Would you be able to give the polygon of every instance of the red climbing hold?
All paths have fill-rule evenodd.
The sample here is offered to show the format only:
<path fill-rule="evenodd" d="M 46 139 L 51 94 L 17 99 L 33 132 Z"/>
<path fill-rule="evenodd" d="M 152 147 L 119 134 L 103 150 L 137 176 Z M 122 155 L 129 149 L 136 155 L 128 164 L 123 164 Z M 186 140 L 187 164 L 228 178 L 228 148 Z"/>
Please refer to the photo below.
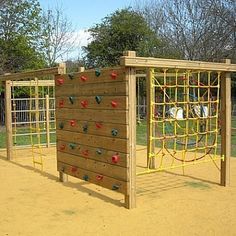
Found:
<path fill-rule="evenodd" d="M 63 143 L 60 147 L 60 151 L 61 151 L 65 150 L 66 147 Z"/>
<path fill-rule="evenodd" d="M 102 123 L 98 122 L 95 123 L 97 129 L 103 128 L 102 127 Z"/>
<path fill-rule="evenodd" d="M 82 102 L 81 100 L 81 104 L 83 108 L 87 108 L 88 105 L 88 101 L 87 100 L 83 100 Z"/>
<path fill-rule="evenodd" d="M 83 152 L 82 150 L 82 154 L 87 157 L 89 155 L 89 151 L 88 150 L 84 150 Z"/>
<path fill-rule="evenodd" d="M 112 156 L 112 162 L 116 164 L 117 163 L 118 163 L 120 158 L 118 154 L 116 154 Z"/>
<path fill-rule="evenodd" d="M 100 181 L 103 179 L 103 176 L 101 175 L 97 175 L 96 178 L 99 182 Z"/>
<path fill-rule="evenodd" d="M 77 167 L 73 167 L 75 166 L 71 167 L 71 172 L 76 172 L 77 171 Z"/>
<path fill-rule="evenodd" d="M 118 78 L 117 77 L 117 74 L 114 70 L 111 74 L 111 78 L 114 79 Z"/>
<path fill-rule="evenodd" d="M 64 100 L 60 100 L 59 103 L 59 108 L 63 108 L 64 106 Z"/>
<path fill-rule="evenodd" d="M 58 78 L 56 81 L 57 85 L 62 85 L 64 83 L 64 79 L 62 78 Z"/>
<path fill-rule="evenodd" d="M 74 120 L 70 120 L 70 126 L 74 127 L 76 125 L 76 121 Z"/>
<path fill-rule="evenodd" d="M 87 77 L 83 76 L 81 76 L 81 79 L 84 83 L 87 79 Z"/>
<path fill-rule="evenodd" d="M 112 107 L 115 108 L 119 105 L 118 104 L 116 101 L 112 101 L 111 104 Z"/>

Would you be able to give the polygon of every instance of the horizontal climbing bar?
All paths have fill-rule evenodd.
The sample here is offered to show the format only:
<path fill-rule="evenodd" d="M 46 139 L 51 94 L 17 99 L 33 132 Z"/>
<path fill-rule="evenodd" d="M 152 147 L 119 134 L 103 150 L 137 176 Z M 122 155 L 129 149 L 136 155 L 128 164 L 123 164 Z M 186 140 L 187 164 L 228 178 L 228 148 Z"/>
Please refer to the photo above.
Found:
<path fill-rule="evenodd" d="M 132 67 L 136 67 L 136 68 L 140 67 L 147 68 L 166 68 L 191 70 L 210 71 L 219 71 L 236 72 L 236 64 L 217 63 L 213 62 L 192 61 L 186 60 L 162 59 L 164 58 L 141 57 L 123 56 L 120 60 L 120 64 L 123 66 Z"/>

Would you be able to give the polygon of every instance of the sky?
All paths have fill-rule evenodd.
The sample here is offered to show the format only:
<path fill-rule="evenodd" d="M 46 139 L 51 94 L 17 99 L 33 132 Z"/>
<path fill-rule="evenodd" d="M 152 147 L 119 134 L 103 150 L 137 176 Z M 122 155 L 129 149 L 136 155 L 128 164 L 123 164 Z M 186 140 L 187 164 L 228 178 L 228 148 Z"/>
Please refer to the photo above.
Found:
<path fill-rule="evenodd" d="M 57 6 L 63 9 L 66 17 L 72 22 L 75 29 L 75 33 L 77 41 L 77 51 L 69 55 L 69 57 L 75 57 L 75 54 L 80 52 L 82 46 L 86 46 L 89 41 L 90 36 L 86 30 L 96 24 L 101 22 L 102 18 L 103 18 L 112 13 L 116 10 L 124 8 L 130 6 L 135 0 L 39 0 L 42 8 L 46 10 L 49 8 L 53 8 Z M 63 59 L 69 59 L 68 57 Z"/>

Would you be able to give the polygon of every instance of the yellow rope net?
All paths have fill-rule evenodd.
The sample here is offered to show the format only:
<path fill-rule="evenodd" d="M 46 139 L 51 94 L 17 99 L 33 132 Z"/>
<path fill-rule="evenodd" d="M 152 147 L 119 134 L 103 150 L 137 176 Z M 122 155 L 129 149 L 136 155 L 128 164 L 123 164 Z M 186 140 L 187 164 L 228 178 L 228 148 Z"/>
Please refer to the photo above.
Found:
<path fill-rule="evenodd" d="M 184 166 L 193 165 L 204 162 L 213 162 L 217 167 L 216 160 L 222 158 L 217 155 L 217 144 L 219 131 L 218 126 L 219 104 L 220 72 L 180 70 L 174 69 L 150 69 L 149 73 L 151 81 L 150 84 L 150 95 L 151 101 L 149 105 L 150 115 L 149 124 L 149 134 L 150 134 L 148 146 L 149 153 L 148 154 L 147 167 L 141 170 L 138 175 L 164 170 L 182 167 L 184 172 Z"/>

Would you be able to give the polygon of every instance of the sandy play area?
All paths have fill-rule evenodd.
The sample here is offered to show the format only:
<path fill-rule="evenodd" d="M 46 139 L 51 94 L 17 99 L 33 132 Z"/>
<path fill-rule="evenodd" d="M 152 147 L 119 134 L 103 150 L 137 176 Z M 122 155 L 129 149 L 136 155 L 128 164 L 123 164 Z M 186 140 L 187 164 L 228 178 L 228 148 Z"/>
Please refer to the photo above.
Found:
<path fill-rule="evenodd" d="M 44 173 L 32 167 L 31 149 L 20 151 L 14 151 L 14 161 L 6 161 L 6 151 L 0 151 L 0 236 L 14 236 L 21 235 L 25 236 L 48 235 L 65 236 L 76 235 L 120 235 L 124 236 L 143 235 L 215 235 L 224 236 L 236 235 L 236 170 L 236 159 L 232 158 L 231 167 L 231 186 L 226 188 L 219 186 L 219 172 L 212 163 L 185 168 L 186 176 L 182 176 L 182 170 L 172 173 L 168 172 L 156 173 L 151 175 L 138 177 L 137 184 L 138 192 L 137 209 L 129 210 L 123 207 L 123 195 L 117 193 L 71 177 L 67 183 L 59 183 L 56 168 L 55 148 L 44 149 Z"/>

